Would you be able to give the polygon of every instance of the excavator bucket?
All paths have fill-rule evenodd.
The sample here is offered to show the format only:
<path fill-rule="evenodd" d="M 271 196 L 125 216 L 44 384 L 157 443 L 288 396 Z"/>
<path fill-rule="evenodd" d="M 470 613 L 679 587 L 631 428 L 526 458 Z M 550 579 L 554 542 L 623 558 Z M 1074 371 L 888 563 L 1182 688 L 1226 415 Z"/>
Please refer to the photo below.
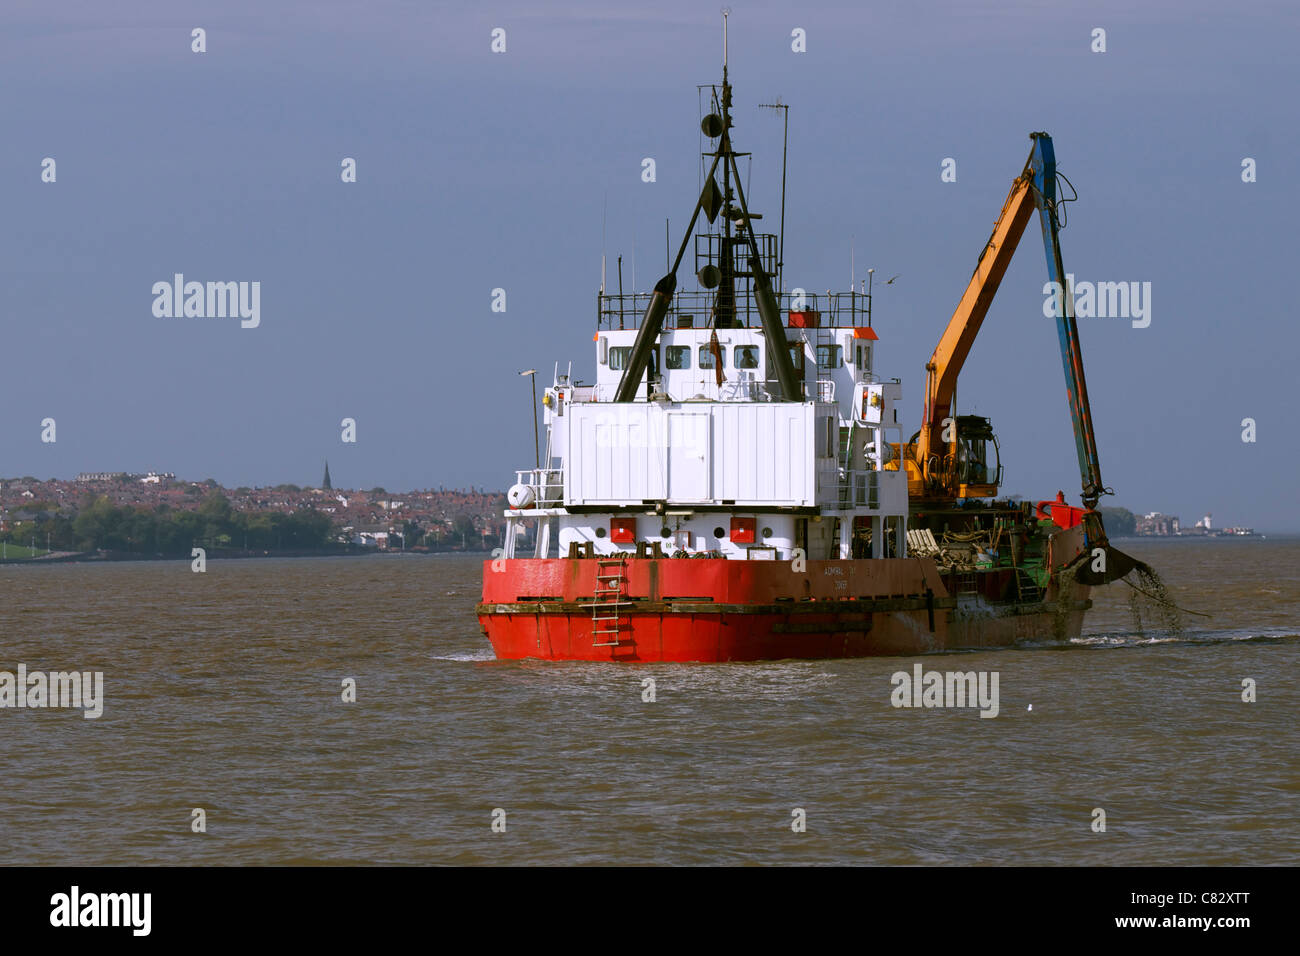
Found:
<path fill-rule="evenodd" d="M 1124 577 L 1136 568 L 1151 572 L 1149 565 L 1108 544 L 1099 545 L 1104 551 L 1104 564 L 1096 561 L 1093 555 L 1087 554 L 1082 557 L 1074 574 L 1079 582 L 1092 586 L 1106 584 Z M 1093 570 L 1099 564 L 1102 570 Z"/>
<path fill-rule="evenodd" d="M 1079 582 L 1091 586 L 1097 586 L 1121 579 L 1135 569 L 1151 572 L 1150 566 L 1112 546 L 1108 541 L 1100 514 L 1094 511 L 1087 511 L 1082 518 L 1089 547 L 1074 568 L 1074 576 Z M 1102 555 L 1096 554 L 1096 549 L 1101 549 Z"/>

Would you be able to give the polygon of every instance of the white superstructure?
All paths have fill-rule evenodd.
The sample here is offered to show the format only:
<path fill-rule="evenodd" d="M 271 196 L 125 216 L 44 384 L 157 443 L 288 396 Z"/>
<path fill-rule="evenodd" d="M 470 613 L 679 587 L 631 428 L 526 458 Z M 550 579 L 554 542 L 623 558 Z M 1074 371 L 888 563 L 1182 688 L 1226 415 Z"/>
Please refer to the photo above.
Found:
<path fill-rule="evenodd" d="M 506 558 L 515 556 L 517 536 L 526 524 L 537 523 L 533 556 L 713 554 L 735 559 L 791 559 L 800 548 L 808 559 L 905 556 L 908 482 L 891 457 L 902 440 L 898 425 L 899 382 L 877 380 L 872 369 L 877 334 L 868 326 L 786 328 L 786 341 L 804 385 L 804 401 L 774 401 L 768 341 L 759 327 L 693 328 L 693 317 L 678 317 L 675 328 L 662 330 L 635 402 L 612 401 L 637 334 L 635 329 L 604 329 L 595 336 L 597 371 L 595 384 L 575 384 L 559 373 L 544 397 L 545 467 L 519 472 L 507 512 Z"/>

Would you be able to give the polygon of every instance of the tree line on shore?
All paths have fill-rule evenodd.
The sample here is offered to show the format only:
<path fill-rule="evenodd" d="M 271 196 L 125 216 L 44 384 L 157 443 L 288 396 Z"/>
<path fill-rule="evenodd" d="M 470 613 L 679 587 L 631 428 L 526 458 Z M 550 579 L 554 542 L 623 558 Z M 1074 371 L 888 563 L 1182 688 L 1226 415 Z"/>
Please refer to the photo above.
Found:
<path fill-rule="evenodd" d="M 157 554 L 189 554 L 193 546 L 253 550 L 328 550 L 341 548 L 330 516 L 306 509 L 291 513 L 269 512 L 243 512 L 234 510 L 221 492 L 211 492 L 196 510 L 178 510 L 163 504 L 154 509 L 115 505 L 106 497 L 99 497 L 72 517 L 59 513 L 46 513 L 36 520 L 17 523 L 0 535 L 0 539 L 57 551 L 86 551 L 101 550 Z"/>
<path fill-rule="evenodd" d="M 1127 509 L 1113 506 L 1104 506 L 1096 509 L 1101 515 L 1106 532 L 1108 536 L 1131 536 L 1136 534 L 1136 515 Z"/>

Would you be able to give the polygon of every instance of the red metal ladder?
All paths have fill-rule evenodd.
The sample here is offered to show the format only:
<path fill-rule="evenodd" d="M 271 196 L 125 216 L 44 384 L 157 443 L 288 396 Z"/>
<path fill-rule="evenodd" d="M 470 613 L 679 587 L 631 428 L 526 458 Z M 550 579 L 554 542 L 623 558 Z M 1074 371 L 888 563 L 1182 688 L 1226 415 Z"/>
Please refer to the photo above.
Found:
<path fill-rule="evenodd" d="M 620 646 L 623 624 L 619 609 L 632 603 L 626 600 L 624 569 L 626 560 L 621 556 L 616 559 L 598 559 L 596 582 L 592 606 L 592 632 L 593 646 Z"/>

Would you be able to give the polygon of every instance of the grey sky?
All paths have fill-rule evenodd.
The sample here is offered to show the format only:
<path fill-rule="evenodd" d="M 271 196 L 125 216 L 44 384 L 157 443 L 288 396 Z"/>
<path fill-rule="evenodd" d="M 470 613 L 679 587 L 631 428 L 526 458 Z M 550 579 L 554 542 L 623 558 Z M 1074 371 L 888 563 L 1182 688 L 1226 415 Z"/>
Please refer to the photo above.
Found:
<path fill-rule="evenodd" d="M 719 17 L 711 4 L 292 2 L 6 2 L 0 16 L 0 190 L 5 372 L 0 415 L 0 476 L 70 477 L 83 470 L 165 470 L 233 485 L 317 481 L 326 456 L 338 486 L 505 486 L 533 457 L 525 368 L 568 361 L 590 381 L 603 197 L 608 197 L 607 254 L 647 289 L 663 271 L 663 218 L 682 228 L 697 190 L 697 85 L 719 78 Z M 878 371 L 901 377 L 915 430 L 925 364 L 1039 128 L 1054 135 L 1059 166 L 1080 191 L 1062 238 L 1066 268 L 1080 280 L 1151 282 L 1152 325 L 1138 330 L 1122 319 L 1079 320 L 1104 477 L 1121 505 L 1274 530 L 1300 530 L 1299 461 L 1290 408 L 1300 334 L 1289 308 L 1296 184 L 1297 11 L 1285 4 L 953 3 L 732 3 L 731 54 L 739 148 L 754 150 L 750 203 L 775 222 L 779 210 L 780 120 L 754 106 L 778 96 L 791 104 L 786 286 L 845 289 L 852 238 L 858 266 L 902 277 L 877 295 Z M 1002 442 L 1008 491 L 1044 498 L 1079 488 L 1054 328 L 1042 313 L 1043 251 L 1031 226 L 975 346 L 958 391 L 959 411 L 990 415 Z M 196 281 L 261 281 L 261 327 L 242 330 L 237 320 L 154 318 L 150 288 L 178 272 Z M 341 418 L 358 420 L 358 444 L 339 442 Z M 339 182 L 342 157 L 357 158 L 358 183 Z M 508 53 L 489 52 L 491 29 L 507 29 Z M 190 29 L 207 29 L 207 53 L 190 53 Z M 507 288 L 508 312 L 489 311 L 492 288 Z M 656 158 L 658 182 L 640 182 L 641 158 Z M 1107 30 L 1107 53 L 1089 52 L 1092 28 Z M 57 444 L 39 441 L 44 417 L 57 419 Z M 792 28 L 806 29 L 808 53 L 790 52 Z M 1242 158 L 1258 161 L 1258 183 L 1241 182 Z M 57 183 L 40 182 L 42 158 L 57 160 Z M 957 159 L 957 182 L 940 182 L 942 158 Z M 1258 442 L 1240 441 L 1244 417 L 1258 421 Z"/>

